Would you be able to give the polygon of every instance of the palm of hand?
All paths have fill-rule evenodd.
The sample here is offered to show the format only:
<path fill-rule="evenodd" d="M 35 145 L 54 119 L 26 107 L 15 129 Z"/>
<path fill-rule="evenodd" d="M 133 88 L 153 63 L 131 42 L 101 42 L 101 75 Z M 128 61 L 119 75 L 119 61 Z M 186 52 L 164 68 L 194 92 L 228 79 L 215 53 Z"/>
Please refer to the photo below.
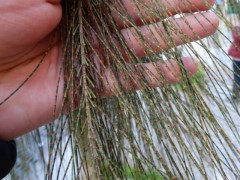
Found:
<path fill-rule="evenodd" d="M 37 127 L 43 124 L 45 120 L 51 118 L 55 102 L 56 90 L 59 73 L 60 63 L 58 56 L 58 44 L 57 40 L 53 41 L 51 34 L 58 24 L 61 18 L 61 6 L 55 1 L 48 2 L 41 0 L 28 1 L 22 0 L 17 1 L 13 0 L 3 1 L 5 0 L 0 0 L 0 10 L 1 14 L 0 21 L 1 27 L 5 27 L 0 30 L 0 47 L 1 51 L 0 58 L 0 101 L 2 101 L 12 93 L 32 72 L 40 62 L 51 43 L 52 43 L 53 47 L 47 54 L 40 66 L 31 78 L 25 83 L 23 87 L 16 92 L 10 99 L 0 106 L 1 121 L 2 127 L 6 127 L 7 122 L 15 123 L 22 127 Z M 16 136 L 14 127 L 7 130 L 13 132 L 13 136 Z M 7 133 L 2 129 L 0 135 L 2 138 Z"/>

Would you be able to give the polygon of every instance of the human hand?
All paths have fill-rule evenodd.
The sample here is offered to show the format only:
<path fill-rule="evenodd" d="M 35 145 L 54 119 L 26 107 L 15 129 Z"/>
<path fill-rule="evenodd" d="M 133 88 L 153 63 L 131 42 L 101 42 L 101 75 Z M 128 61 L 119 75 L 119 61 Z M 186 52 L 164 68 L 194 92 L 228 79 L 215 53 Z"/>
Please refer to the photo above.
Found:
<path fill-rule="evenodd" d="M 52 113 L 54 109 L 57 81 L 59 74 L 59 69 L 61 65 L 60 57 L 58 57 L 59 51 L 58 39 L 56 37 L 54 42 L 52 42 L 52 37 L 55 29 L 61 20 L 62 14 L 62 9 L 59 0 L 0 0 L 0 87 L 0 101 L 3 102 L 32 72 L 43 58 L 44 54 L 49 47 L 50 43 L 54 44 L 52 48 L 48 53 L 40 67 L 34 75 L 26 82 L 22 88 L 18 90 L 15 94 L 0 106 L 0 139 L 6 140 L 11 139 L 40 126 L 51 120 Z M 63 88 L 63 80 L 61 79 L 60 83 L 61 88 Z M 63 92 L 59 91 L 59 96 L 61 96 Z M 58 104 L 62 101 L 59 99 Z M 59 104 L 57 108 L 61 108 Z"/>
<path fill-rule="evenodd" d="M 8 140 L 30 131 L 51 121 L 56 103 L 56 109 L 60 110 L 62 101 L 64 80 L 63 75 L 59 76 L 62 60 L 59 38 L 54 38 L 54 30 L 60 22 L 62 12 L 59 0 L 7 0 L 0 0 L 0 26 L 1 24 L 0 34 L 0 100 L 3 101 L 27 78 L 38 65 L 51 43 L 51 48 L 39 67 L 29 80 L 10 98 L 0 106 L 0 138 Z M 175 28 L 182 29 L 185 35 L 189 37 L 189 41 L 193 41 L 210 35 L 216 31 L 218 24 L 218 20 L 216 16 L 209 12 L 199 13 L 175 20 L 172 19 L 173 24 L 180 24 Z M 139 29 L 151 45 L 152 51 L 156 53 L 170 48 L 166 43 L 162 37 L 168 37 L 166 32 L 160 37 L 151 24 L 142 26 L 143 25 L 138 12 L 131 0 L 122 0 L 123 4 L 129 12 L 129 18 L 133 18 Z M 161 85 L 161 78 L 158 72 L 160 68 L 168 83 L 179 81 L 180 69 L 174 60 L 169 60 L 171 61 L 164 64 L 160 62 L 135 64 L 134 66 L 141 66 L 146 68 L 154 74 L 155 79 L 147 75 L 146 79 L 149 86 L 154 87 Z M 204 11 L 210 8 L 204 2 L 197 0 L 174 0 L 170 2 L 165 1 L 159 2 L 159 7 L 164 7 L 169 9 L 169 15 L 162 17 L 172 16 L 181 12 L 188 12 L 200 10 Z M 131 26 L 119 18 L 118 15 L 113 13 L 113 16 L 124 37 L 129 48 L 140 58 L 145 56 L 145 48 L 134 35 L 134 30 Z M 118 87 L 115 86 L 117 80 L 113 77 L 111 69 L 105 67 L 101 73 L 105 79 L 103 83 L 104 91 L 99 93 L 102 96 L 108 96 L 114 93 Z M 187 71 L 191 74 L 196 73 L 196 64 L 189 58 L 183 58 L 183 62 Z M 98 63 L 102 61 L 102 56 L 98 42 L 95 38 L 93 41 L 93 46 L 100 55 L 94 55 L 93 60 Z M 146 22 L 152 23 L 152 20 L 157 23 L 157 27 L 163 32 L 165 31 L 161 22 L 157 22 L 159 19 L 147 16 Z M 127 83 L 122 78 L 121 83 L 124 90 L 139 89 L 136 84 L 134 88 Z M 183 44 L 178 33 L 173 36 L 176 45 Z M 158 41 L 158 46 L 151 42 L 152 38 Z M 208 0 L 209 4 L 213 6 L 214 0 Z M 145 0 L 144 3 L 151 4 L 151 0 Z M 152 34 L 145 30 L 150 28 L 154 34 Z M 57 101 L 55 101 L 57 88 L 58 86 Z M 190 28 L 194 28 L 194 33 Z"/>
<path fill-rule="evenodd" d="M 124 0 L 120 2 L 116 1 L 115 0 L 111 8 L 113 18 L 119 28 L 124 39 L 128 47 L 137 58 L 142 58 L 146 56 L 150 50 L 150 54 L 158 53 L 192 41 L 198 40 L 214 33 L 218 25 L 218 20 L 216 16 L 209 12 L 192 13 L 196 11 L 206 11 L 212 6 L 214 2 L 213 0 L 204 1 L 190 0 L 180 0 L 156 2 L 152 0 L 145 0 L 137 3 L 132 0 Z M 107 97 L 122 91 L 131 91 L 148 87 L 157 87 L 167 83 L 175 83 L 180 81 L 182 77 L 182 73 L 179 66 L 179 62 L 175 59 L 171 59 L 165 62 L 161 61 L 146 63 L 137 63 L 136 59 L 129 61 L 129 56 L 121 43 L 115 38 L 117 33 L 114 33 L 106 40 L 112 43 L 115 51 L 121 52 L 127 63 L 130 67 L 127 72 L 114 72 L 110 66 L 104 66 L 101 68 L 100 62 L 104 61 L 104 64 L 106 64 L 105 56 L 111 56 L 112 52 L 107 52 L 107 55 L 102 50 L 101 46 L 106 46 L 105 35 L 101 38 L 101 33 L 95 31 L 92 36 L 93 38 L 93 46 L 97 55 L 93 56 L 98 68 L 98 72 L 102 72 L 96 76 L 102 78 L 98 91 L 101 97 Z M 182 57 L 182 62 L 189 77 L 197 72 L 197 63 L 192 58 L 186 57 Z M 170 36 L 164 27 L 168 27 L 172 34 Z M 157 11 L 161 13 L 160 17 L 153 14 Z M 105 19 L 111 19 L 106 12 Z M 180 15 L 182 18 L 172 18 L 176 15 Z M 101 22 L 94 27 L 101 26 Z M 186 13 L 186 16 L 183 17 L 182 13 Z M 109 61 L 116 61 L 118 60 L 113 58 L 114 60 Z M 105 49 L 110 49 L 110 45 L 109 47 Z M 137 25 L 138 29 L 134 26 Z M 105 42 L 102 44 L 99 42 Z"/>

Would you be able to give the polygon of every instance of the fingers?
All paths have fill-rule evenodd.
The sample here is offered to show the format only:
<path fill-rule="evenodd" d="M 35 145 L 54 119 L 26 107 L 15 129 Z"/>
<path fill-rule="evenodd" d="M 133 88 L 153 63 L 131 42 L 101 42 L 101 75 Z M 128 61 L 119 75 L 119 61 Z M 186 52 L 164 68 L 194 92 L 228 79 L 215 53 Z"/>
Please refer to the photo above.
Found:
<path fill-rule="evenodd" d="M 143 66 L 143 72 L 142 72 L 149 87 L 157 87 L 164 84 L 169 83 L 176 83 L 182 80 L 182 75 L 181 68 L 186 70 L 188 77 L 190 77 L 196 73 L 198 68 L 198 66 L 196 62 L 191 58 L 183 57 L 181 60 L 184 66 L 179 67 L 183 65 L 181 63 L 176 61 L 177 60 L 170 60 L 164 63 L 159 61 L 155 63 L 148 63 L 140 64 L 140 66 Z"/>
<path fill-rule="evenodd" d="M 123 91 L 127 92 L 128 91 L 132 91 L 141 89 L 152 88 L 164 85 L 164 84 L 175 83 L 181 81 L 183 75 L 182 74 L 181 69 L 185 69 L 189 78 L 197 72 L 197 65 L 195 61 L 191 58 L 182 58 L 182 62 L 185 67 L 181 67 L 180 63 L 175 60 L 170 60 L 163 63 L 159 61 L 155 63 L 140 63 L 132 66 L 131 70 L 118 72 L 117 74 L 113 72 L 113 70 L 109 68 L 105 68 L 101 75 L 103 80 L 101 89 L 99 91 L 99 96 L 103 97 L 107 97 L 119 94 Z"/>
<path fill-rule="evenodd" d="M 219 22 L 217 17 L 215 14 L 208 12 L 199 14 L 191 15 L 181 18 L 168 20 L 167 24 L 168 32 L 167 32 L 164 26 L 161 22 L 150 25 L 143 26 L 138 29 L 132 28 L 125 29 L 121 31 L 124 37 L 129 48 L 135 53 L 137 57 L 144 57 L 147 53 L 154 53 L 163 51 L 171 48 L 175 46 L 197 40 L 208 36 L 214 33 L 217 29 Z"/>
<path fill-rule="evenodd" d="M 137 56 L 135 57 L 141 58 L 145 56 L 149 53 L 155 53 L 164 51 L 178 45 L 186 43 L 200 39 L 208 36 L 212 34 L 217 30 L 219 23 L 218 17 L 214 14 L 209 12 L 202 12 L 189 15 L 176 19 L 172 18 L 167 20 L 167 28 L 170 30 L 167 32 L 162 22 L 153 23 L 149 25 L 145 25 L 138 27 L 131 27 L 123 29 L 121 31 L 129 50 Z M 171 1 L 164 1 L 158 2 L 159 6 L 164 6 L 165 8 L 169 8 L 169 12 L 173 14 L 179 12 L 180 10 L 184 12 L 188 12 L 200 10 L 206 10 L 215 2 L 212 0 L 173 0 Z M 106 42 L 106 35 L 102 33 L 105 36 L 101 37 L 101 33 L 96 30 L 97 33 L 92 37 L 93 41 L 93 45 L 95 49 L 101 48 L 101 43 L 107 44 L 107 42 L 113 43 L 114 48 L 121 52 L 126 61 L 129 62 L 129 55 L 126 54 L 126 49 L 124 44 L 115 38 L 118 34 L 116 33 L 108 34 L 108 39 Z M 133 0 L 124 0 L 123 3 L 127 8 L 131 4 L 135 6 L 137 2 L 133 3 Z M 147 0 L 141 1 L 145 4 L 156 4 L 156 0 Z M 132 13 L 133 17 L 136 13 L 131 8 L 128 10 Z M 141 19 L 146 17 L 152 18 L 143 13 Z M 128 18 L 121 17 L 121 21 L 126 20 Z M 114 54 L 114 52 L 109 52 L 109 54 Z M 117 6 L 116 2 L 113 6 Z M 121 22 L 119 20 L 118 24 Z"/>
<path fill-rule="evenodd" d="M 114 53 L 111 48 L 108 48 L 108 53 L 112 55 L 116 53 L 116 51 L 120 52 L 123 56 L 125 58 L 126 62 L 130 62 L 131 57 L 126 51 L 126 44 L 128 48 L 136 57 L 141 58 L 145 56 L 150 53 L 157 53 L 165 51 L 169 49 L 178 45 L 188 43 L 208 36 L 212 34 L 218 29 L 219 21 L 216 15 L 210 12 L 205 12 L 203 13 L 198 13 L 193 15 L 189 15 L 185 17 L 175 19 L 171 19 L 166 22 L 166 26 L 161 22 L 153 24 L 142 26 L 138 28 L 129 28 L 121 30 L 122 35 L 124 39 L 124 42 L 116 39 L 117 34 L 112 34 L 106 41 L 106 36 L 102 37 L 96 34 L 97 33 L 92 33 L 92 37 L 91 37 L 94 50 L 95 49 L 101 49 L 101 44 L 99 41 L 106 45 L 108 41 L 111 42 L 114 49 Z"/>
<path fill-rule="evenodd" d="M 121 2 L 117 1 L 111 6 L 110 7 L 112 11 L 112 17 L 113 15 L 115 21 L 121 29 L 122 28 L 131 26 L 132 21 L 135 24 L 140 25 L 155 22 L 163 19 L 169 16 L 172 16 L 179 13 L 188 13 L 192 12 L 205 11 L 209 9 L 214 4 L 214 0 L 173 0 L 169 1 L 163 0 L 158 1 L 154 0 L 145 0 L 141 1 L 131 0 L 122 0 Z"/>
<path fill-rule="evenodd" d="M 99 56 L 101 56 L 97 61 L 109 66 L 109 62 L 121 63 L 117 55 L 115 54 L 121 53 L 120 57 L 124 57 L 125 61 L 129 63 L 137 63 L 135 62 L 131 62 L 132 59 L 141 58 L 150 53 L 154 54 L 165 51 L 175 46 L 204 38 L 212 34 L 217 30 L 219 22 L 217 16 L 212 13 L 208 12 L 192 13 L 176 19 L 172 18 L 168 18 L 163 25 L 163 19 L 167 17 L 171 16 L 180 12 L 192 12 L 208 10 L 213 4 L 214 0 L 187 0 L 157 1 L 159 5 L 158 7 L 155 0 L 136 1 L 134 0 L 122 0 L 122 7 L 117 9 L 120 5 L 116 3 L 113 5 L 118 11 L 115 10 L 114 19 L 120 27 L 123 39 L 119 38 L 119 34 L 108 31 L 107 33 L 93 33 L 92 42 L 94 52 L 100 52 Z M 166 83 L 174 83 L 180 81 L 182 77 L 181 69 L 177 62 L 173 60 L 163 63 L 160 62 L 154 63 L 137 64 L 119 69 L 117 73 L 108 67 L 103 67 L 101 71 L 98 71 L 99 80 L 97 84 L 100 96 L 104 97 L 119 93 L 122 91 L 128 91 L 150 87 L 157 87 Z M 189 76 L 197 71 L 197 65 L 189 58 L 183 58 L 182 61 Z M 155 2 L 155 12 L 151 11 L 150 4 L 154 5 Z M 158 16 L 156 16 L 156 11 L 163 12 Z M 132 58 L 131 54 L 134 54 L 136 58 Z M 160 8 L 165 8 L 164 11 L 160 11 Z M 140 7 L 135 8 L 138 4 Z M 127 10 L 127 13 L 122 13 Z M 160 20 L 160 22 L 155 22 Z"/>

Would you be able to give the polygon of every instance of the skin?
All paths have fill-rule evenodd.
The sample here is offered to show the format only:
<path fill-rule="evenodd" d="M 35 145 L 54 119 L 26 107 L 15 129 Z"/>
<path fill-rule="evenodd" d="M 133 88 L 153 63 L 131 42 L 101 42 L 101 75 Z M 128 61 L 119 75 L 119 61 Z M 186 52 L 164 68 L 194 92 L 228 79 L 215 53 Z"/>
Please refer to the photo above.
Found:
<path fill-rule="evenodd" d="M 48 53 L 40 67 L 21 89 L 16 92 L 13 96 L 0 106 L 0 139 L 6 140 L 10 140 L 39 127 L 47 123 L 51 122 L 54 108 L 57 87 L 59 76 L 59 71 L 62 65 L 60 43 L 57 38 L 52 38 L 54 32 L 60 21 L 62 16 L 62 12 L 60 0 L 0 0 L 0 100 L 1 102 L 19 86 L 29 75 L 41 60 L 50 43 L 54 44 Z M 188 16 L 188 21 L 195 29 L 197 33 L 194 35 L 187 25 L 180 19 L 174 21 L 178 22 L 192 41 L 202 38 L 214 33 L 218 26 L 218 18 L 213 14 L 209 12 L 203 12 L 206 18 L 202 18 L 199 14 L 195 14 L 206 29 L 201 28 L 199 24 L 192 15 Z M 175 65 L 173 70 L 167 68 L 170 63 L 162 64 L 159 62 L 155 63 L 138 64 L 135 66 L 143 66 L 156 75 L 155 79 L 145 76 L 150 87 L 155 87 L 162 84 L 161 78 L 158 74 L 156 68 L 156 64 L 166 77 L 169 84 L 178 81 L 175 76 L 180 74 L 180 69 L 174 60 L 169 60 Z M 176 14 L 181 11 L 186 12 L 200 10 L 205 11 L 211 8 L 202 1 L 198 0 L 172 0 L 170 4 L 165 1 L 159 1 L 159 5 L 153 8 L 164 7 L 169 8 L 169 15 L 162 15 L 164 17 Z M 135 31 L 126 22 L 122 22 L 118 16 L 114 13 L 112 14 L 128 44 L 139 57 L 145 56 L 144 48 L 138 39 L 130 35 Z M 152 34 L 147 34 L 146 29 L 151 28 L 151 24 L 142 26 L 142 22 L 139 18 L 139 13 L 134 6 L 131 0 L 122 0 L 125 7 L 130 13 L 129 18 L 133 18 L 135 22 L 139 25 L 139 29 L 148 39 L 151 44 Z M 114 84 L 116 80 L 111 76 L 112 72 L 107 66 L 102 73 L 105 78 L 102 83 L 106 86 L 105 91 L 99 92 L 100 96 L 109 96 L 116 90 Z M 189 58 L 182 58 L 187 71 L 191 74 L 195 73 L 197 69 L 196 64 Z M 93 46 L 100 55 L 93 56 L 93 61 L 97 62 L 102 61 L 99 44 L 93 34 Z M 57 110 L 60 110 L 63 92 L 63 77 L 61 77 L 59 87 L 57 105 Z M 168 48 L 161 37 L 153 31 L 156 36 L 158 42 L 164 50 Z M 163 27 L 156 17 L 147 17 L 147 21 L 156 23 L 160 29 Z M 132 88 L 122 78 L 123 90 L 132 90 Z M 151 47 L 156 54 L 160 49 L 152 43 Z M 177 35 L 174 37 L 177 44 L 182 44 Z M 142 2 L 150 5 L 152 0 L 146 0 Z M 214 0 L 208 0 L 209 5 L 213 5 Z M 180 5 L 183 1 L 186 5 Z M 139 87 L 133 88 L 138 89 Z"/>

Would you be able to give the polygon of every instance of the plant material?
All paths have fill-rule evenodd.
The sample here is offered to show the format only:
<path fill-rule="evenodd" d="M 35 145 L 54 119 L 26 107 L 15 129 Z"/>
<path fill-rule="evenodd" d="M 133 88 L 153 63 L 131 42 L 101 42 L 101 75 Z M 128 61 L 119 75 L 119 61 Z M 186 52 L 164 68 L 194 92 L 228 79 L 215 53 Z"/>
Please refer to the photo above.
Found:
<path fill-rule="evenodd" d="M 67 115 L 63 112 L 52 124 L 46 127 L 48 146 L 46 153 L 47 160 L 46 179 L 192 179 L 240 179 L 239 161 L 240 157 L 239 145 L 240 141 L 239 128 L 239 109 L 237 104 L 230 99 L 230 88 L 229 81 L 232 77 L 231 60 L 226 54 L 226 49 L 224 45 L 233 43 L 222 28 L 215 37 L 202 40 L 199 36 L 193 44 L 183 30 L 178 32 L 178 25 L 167 9 L 158 5 L 161 1 L 147 1 L 131 0 L 139 12 L 142 27 L 153 22 L 152 28 L 147 28 L 142 32 L 124 5 L 124 1 L 100 1 L 88 0 L 84 1 L 62 0 L 64 14 L 60 29 L 62 40 L 65 45 L 63 49 L 64 61 L 63 70 L 65 81 L 63 109 L 67 110 Z M 191 79 L 184 65 L 181 54 L 175 47 L 183 43 L 184 53 L 191 58 L 195 58 L 200 66 L 199 72 Z M 174 70 L 171 75 L 181 79 L 181 83 L 176 86 L 168 85 L 169 81 L 157 63 L 166 64 L 163 54 L 168 58 L 177 60 L 163 67 L 167 69 L 171 67 L 179 67 L 181 74 L 176 74 Z M 127 40 L 128 33 L 135 37 L 144 48 L 144 58 L 139 56 L 129 45 Z M 131 31 L 124 34 L 119 30 L 119 26 L 113 18 L 112 13 L 122 21 L 122 27 L 131 27 Z M 213 9 L 219 16 L 225 28 L 231 23 L 218 11 Z M 157 77 L 142 64 L 151 62 L 157 72 Z M 186 14 L 175 9 L 185 21 L 185 27 L 189 26 Z M 158 77 L 161 81 L 158 87 L 148 84 Z M 151 17 L 163 22 L 164 28 L 160 28 Z M 178 7 L 170 1 L 166 1 L 165 5 Z M 96 39 L 99 49 L 92 44 L 92 39 Z M 150 34 L 155 37 L 150 43 L 147 38 Z M 159 43 L 159 36 L 163 39 L 165 46 Z M 205 29 L 200 23 L 196 20 L 196 26 Z M 187 8 L 191 1 L 183 1 Z M 179 37 L 179 44 L 174 39 L 175 35 Z M 204 13 L 200 13 L 199 18 L 205 18 Z M 189 27 L 194 33 L 194 27 Z M 188 14 L 195 14 L 191 10 Z M 223 45 L 222 40 L 228 42 Z M 154 49 L 160 51 L 155 53 Z M 115 82 L 110 81 L 111 77 Z"/>

